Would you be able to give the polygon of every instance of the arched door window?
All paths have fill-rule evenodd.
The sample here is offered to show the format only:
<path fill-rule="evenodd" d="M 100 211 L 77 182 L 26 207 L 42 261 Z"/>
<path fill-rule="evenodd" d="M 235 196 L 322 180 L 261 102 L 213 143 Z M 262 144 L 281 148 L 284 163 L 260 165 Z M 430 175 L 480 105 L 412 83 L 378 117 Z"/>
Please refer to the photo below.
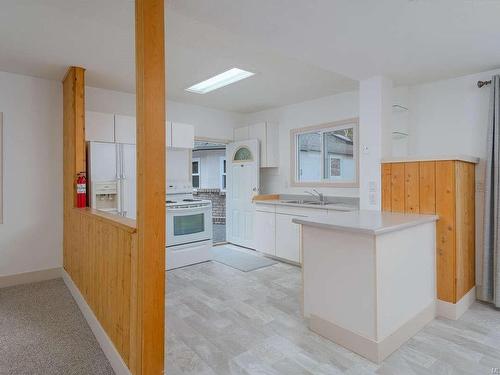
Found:
<path fill-rule="evenodd" d="M 238 148 L 234 154 L 233 158 L 233 162 L 253 161 L 253 157 L 252 153 L 249 148 L 245 146 L 240 146 L 242 147 Z"/>

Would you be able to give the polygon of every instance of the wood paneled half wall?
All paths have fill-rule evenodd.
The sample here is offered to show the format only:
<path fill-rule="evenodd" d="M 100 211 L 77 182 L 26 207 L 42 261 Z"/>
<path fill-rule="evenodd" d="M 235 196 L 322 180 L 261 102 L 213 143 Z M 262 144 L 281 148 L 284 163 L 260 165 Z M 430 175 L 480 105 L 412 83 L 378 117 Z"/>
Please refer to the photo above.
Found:
<path fill-rule="evenodd" d="M 88 208 L 75 208 L 76 198 L 76 176 L 86 172 L 85 152 L 85 70 L 77 67 L 70 68 L 63 81 L 64 141 L 63 151 L 64 209 L 63 262 L 65 280 L 78 303 L 115 371 L 121 374 L 133 373 L 139 375 L 162 374 L 164 368 L 165 240 L 165 167 L 164 58 L 163 53 L 156 54 L 155 45 L 163 52 L 163 0 L 136 0 L 137 22 L 147 30 L 140 38 L 142 45 L 136 47 L 142 51 L 146 39 L 149 48 L 142 58 L 138 84 L 148 77 L 150 85 L 138 87 L 138 101 L 145 104 L 138 107 L 138 167 L 138 223 L 134 220 Z M 161 30 L 159 40 L 153 43 L 151 35 L 157 29 Z M 154 91 L 149 86 L 160 87 Z M 150 54 L 155 55 L 152 63 Z"/>
<path fill-rule="evenodd" d="M 416 160 L 405 162 L 388 162 L 382 164 L 382 207 L 384 211 L 427 214 L 435 214 L 439 216 L 436 232 L 437 294 L 439 300 L 456 303 L 475 286 L 475 164 L 471 162 L 462 160 Z"/>

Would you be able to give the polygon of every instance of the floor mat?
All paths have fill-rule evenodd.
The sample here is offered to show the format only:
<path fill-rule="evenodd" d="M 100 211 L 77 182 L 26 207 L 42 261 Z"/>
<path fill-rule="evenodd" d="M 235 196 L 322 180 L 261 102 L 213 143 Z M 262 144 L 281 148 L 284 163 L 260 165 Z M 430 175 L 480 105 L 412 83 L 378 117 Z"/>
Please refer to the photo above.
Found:
<path fill-rule="evenodd" d="M 275 264 L 277 264 L 277 262 L 262 256 L 255 255 L 249 254 L 223 246 L 217 246 L 213 248 L 213 260 L 244 272 L 248 272 Z"/>

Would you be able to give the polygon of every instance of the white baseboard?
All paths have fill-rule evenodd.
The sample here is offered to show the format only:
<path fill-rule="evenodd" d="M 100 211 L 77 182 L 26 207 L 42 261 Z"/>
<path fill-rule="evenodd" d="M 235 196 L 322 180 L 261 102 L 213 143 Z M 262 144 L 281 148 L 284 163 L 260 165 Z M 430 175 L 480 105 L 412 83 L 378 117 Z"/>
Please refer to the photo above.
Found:
<path fill-rule="evenodd" d="M 21 273 L 10 275 L 0 276 L 0 288 L 2 288 L 24 284 L 49 280 L 59 278 L 61 277 L 62 268 L 60 267 L 54 268 L 34 271 Z"/>
<path fill-rule="evenodd" d="M 311 330 L 328 339 L 376 363 L 380 363 L 426 325 L 435 318 L 436 308 L 435 302 L 432 303 L 411 319 L 404 324 L 392 334 L 378 342 L 336 325 L 314 315 L 309 318 L 309 326 Z"/>
<path fill-rule="evenodd" d="M 131 375 L 130 371 L 119 353 L 94 314 L 92 310 L 69 275 L 65 270 L 62 270 L 62 277 L 90 327 L 99 344 L 112 367 L 114 371 L 117 375 Z"/>
<path fill-rule="evenodd" d="M 473 287 L 470 291 L 459 300 L 456 304 L 440 300 L 437 300 L 437 315 L 448 319 L 455 320 L 459 319 L 469 308 L 473 304 L 476 299 L 476 287 Z"/>

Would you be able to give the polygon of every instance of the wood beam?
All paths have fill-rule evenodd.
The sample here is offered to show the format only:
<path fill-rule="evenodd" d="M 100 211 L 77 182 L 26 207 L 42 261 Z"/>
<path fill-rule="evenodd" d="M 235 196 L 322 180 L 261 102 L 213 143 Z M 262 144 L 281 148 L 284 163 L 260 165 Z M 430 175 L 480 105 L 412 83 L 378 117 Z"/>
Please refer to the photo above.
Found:
<path fill-rule="evenodd" d="M 66 267 L 67 259 L 67 242 L 70 238 L 69 223 L 69 218 L 71 211 L 76 205 L 76 198 L 75 179 L 78 173 L 86 172 L 85 139 L 85 131 L 84 116 L 85 108 L 84 104 L 85 90 L 85 69 L 78 67 L 70 67 L 67 72 L 63 81 L 63 202 L 64 219 L 63 222 L 64 228 L 63 232 L 64 264 Z"/>
<path fill-rule="evenodd" d="M 135 0 L 136 32 L 135 36 L 136 56 L 136 110 L 137 132 L 137 237 L 137 286 L 136 307 L 138 332 L 135 338 L 138 349 L 132 358 L 131 369 L 134 374 L 162 374 L 164 370 L 165 274 L 165 126 L 165 69 L 164 0 Z"/>

